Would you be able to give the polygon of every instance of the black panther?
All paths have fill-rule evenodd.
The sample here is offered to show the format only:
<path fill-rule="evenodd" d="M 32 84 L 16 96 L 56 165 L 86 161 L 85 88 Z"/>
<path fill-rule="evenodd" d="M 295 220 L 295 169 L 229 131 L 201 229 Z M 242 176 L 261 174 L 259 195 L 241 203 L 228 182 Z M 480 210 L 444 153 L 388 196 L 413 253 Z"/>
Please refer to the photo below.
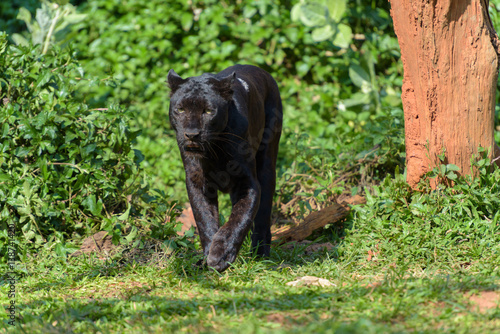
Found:
<path fill-rule="evenodd" d="M 276 182 L 276 162 L 282 127 L 282 103 L 277 83 L 267 72 L 257 67 L 248 65 L 234 65 L 216 74 L 206 73 L 196 77 L 182 78 L 173 70 L 169 70 L 167 82 L 171 90 L 169 113 L 170 121 L 175 132 L 186 174 L 186 187 L 199 233 L 207 265 L 222 273 L 235 259 L 248 232 L 252 228 L 252 247 L 258 256 L 268 256 L 270 252 L 271 234 L 270 230 L 272 203 Z M 232 211 L 228 221 L 219 228 L 218 201 L 218 191 L 229 193 L 232 204 Z"/>

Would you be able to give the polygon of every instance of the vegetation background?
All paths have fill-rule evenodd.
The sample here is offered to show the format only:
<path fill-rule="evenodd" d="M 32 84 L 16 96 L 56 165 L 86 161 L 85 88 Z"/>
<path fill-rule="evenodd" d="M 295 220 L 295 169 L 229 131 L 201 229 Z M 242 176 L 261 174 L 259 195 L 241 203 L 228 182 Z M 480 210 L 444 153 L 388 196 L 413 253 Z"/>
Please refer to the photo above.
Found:
<path fill-rule="evenodd" d="M 402 69 L 387 0 L 332 1 L 191 1 L 127 0 L 54 1 L 16 0 L 0 3 L 0 213 L 0 263 L 6 268 L 9 241 L 6 224 L 16 225 L 18 330 L 62 332 L 222 331 L 233 327 L 242 332 L 276 331 L 361 332 L 416 331 L 468 331 L 500 328 L 498 307 L 482 311 L 471 307 L 471 299 L 485 290 L 497 290 L 500 235 L 500 172 L 486 159 L 475 157 L 480 173 L 476 179 L 457 176 L 455 165 L 440 165 L 427 176 L 455 180 L 455 186 L 430 191 L 427 179 L 422 181 L 421 192 L 412 192 L 404 181 L 404 139 L 401 101 Z M 175 219 L 187 199 L 183 169 L 168 117 L 168 89 L 164 82 L 171 67 L 184 77 L 219 71 L 235 63 L 254 64 L 270 72 L 279 83 L 284 106 L 284 128 L 280 147 L 275 222 L 300 221 L 309 213 L 326 207 L 341 195 L 366 195 L 367 205 L 356 207 L 343 224 L 327 227 L 310 238 L 316 242 L 331 242 L 333 249 L 310 253 L 302 245 L 291 249 L 275 245 L 270 260 L 256 261 L 246 245 L 235 266 L 221 276 L 192 265 L 200 259 L 199 244 L 192 231 L 178 237 Z M 121 248 L 117 253 L 100 260 L 98 256 L 70 257 L 83 238 L 105 230 Z M 329 279 L 335 288 L 289 287 L 284 284 L 306 274 Z M 489 12 L 496 27 L 500 27 L 500 1 L 492 1 Z M 221 222 L 230 212 L 227 197 L 221 197 Z M 3 279 L 1 301 L 7 306 L 9 284 Z M 496 127 L 500 127 L 500 108 L 497 104 Z M 2 314 L 4 328 L 8 330 L 7 316 Z"/>

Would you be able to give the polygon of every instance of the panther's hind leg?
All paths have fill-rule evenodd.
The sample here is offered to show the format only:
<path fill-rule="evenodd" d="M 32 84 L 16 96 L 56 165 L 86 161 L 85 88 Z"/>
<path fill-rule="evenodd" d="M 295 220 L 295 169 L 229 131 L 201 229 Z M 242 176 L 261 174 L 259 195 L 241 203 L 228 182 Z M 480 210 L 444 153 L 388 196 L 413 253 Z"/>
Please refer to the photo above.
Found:
<path fill-rule="evenodd" d="M 266 127 L 261 144 L 256 156 L 256 166 L 258 179 L 261 187 L 261 191 L 260 204 L 254 222 L 252 234 L 252 249 L 260 256 L 270 256 L 271 234 L 271 221 L 272 205 L 276 184 L 276 162 L 278 151 L 279 141 L 281 134 L 282 120 L 281 101 L 277 107 L 273 106 L 268 106 L 266 112 Z"/>

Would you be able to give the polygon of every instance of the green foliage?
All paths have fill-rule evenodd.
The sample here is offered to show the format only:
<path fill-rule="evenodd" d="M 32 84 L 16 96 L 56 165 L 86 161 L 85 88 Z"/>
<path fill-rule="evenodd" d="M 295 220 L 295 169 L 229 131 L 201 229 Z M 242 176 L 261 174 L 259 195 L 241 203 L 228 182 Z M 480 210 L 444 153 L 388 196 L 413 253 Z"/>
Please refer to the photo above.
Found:
<path fill-rule="evenodd" d="M 500 169 L 496 166 L 492 172 L 491 162 L 486 158 L 474 163 L 474 167 L 478 169 L 477 177 L 458 177 L 454 173 L 458 168 L 452 165 L 442 165 L 430 173 L 427 177 L 438 178 L 446 177 L 456 182 L 451 188 L 440 185 L 436 191 L 429 191 L 429 179 L 422 180 L 421 186 L 426 192 L 412 192 L 405 180 L 405 176 L 397 174 L 393 177 L 388 177 L 378 186 L 373 187 L 373 196 L 367 191 L 367 206 L 356 207 L 352 230 L 349 232 L 341 251 L 343 258 L 352 257 L 364 265 L 370 265 L 365 261 L 369 250 L 377 254 L 377 263 L 372 265 L 404 264 L 409 258 L 422 268 L 439 266 L 440 263 L 452 263 L 456 266 L 477 261 L 485 254 L 497 258 L 500 253 L 500 213 L 498 209 L 500 205 Z M 349 247 L 353 243 L 363 245 L 357 248 Z"/>
<path fill-rule="evenodd" d="M 31 12 L 34 13 L 39 5 L 39 0 L 13 0 L 9 1 L 0 1 L 0 31 L 4 31 L 11 34 L 25 30 L 26 28 L 25 24 L 21 21 L 16 18 L 21 8 L 27 9 Z"/>
<path fill-rule="evenodd" d="M 163 224 L 168 205 L 161 194 L 152 194 L 140 168 L 143 154 L 131 147 L 139 132 L 128 130 L 129 113 L 115 105 L 104 108 L 91 109 L 85 104 L 75 100 L 74 94 L 81 81 L 93 84 L 85 78 L 84 70 L 71 54 L 58 48 L 50 49 L 45 56 L 40 57 L 40 46 L 30 47 L 8 45 L 6 36 L 3 32 L 0 36 L 0 126 L 1 130 L 0 151 L 0 213 L 2 229 L 6 229 L 6 223 L 15 224 L 21 239 L 38 247 L 45 243 L 49 235 L 58 231 L 60 236 L 76 236 L 90 233 L 96 229 L 109 231 L 115 241 L 130 242 L 137 233 L 137 228 L 150 223 L 154 226 Z M 7 240 L 5 235 L 0 241 L 0 251 L 4 254 Z M 173 224 L 166 224 L 170 232 L 163 234 L 165 238 L 174 233 Z"/>
<path fill-rule="evenodd" d="M 433 267 L 422 268 L 420 257 L 413 258 L 413 245 L 407 242 L 398 247 L 399 254 L 409 254 L 397 263 L 382 261 L 381 255 L 374 255 L 366 266 L 366 257 L 337 258 L 335 251 L 314 253 L 307 256 L 300 246 L 292 250 L 275 245 L 269 259 L 259 260 L 251 257 L 250 249 L 246 247 L 234 265 L 222 274 L 200 269 L 195 264 L 200 256 L 184 249 L 172 256 L 166 256 L 160 251 L 147 254 L 148 264 L 125 262 L 121 259 L 101 260 L 95 255 L 63 261 L 45 250 L 21 265 L 24 272 L 29 273 L 18 280 L 16 287 L 20 292 L 16 299 L 17 322 L 26 333 L 62 332 L 69 328 L 80 333 L 144 333 L 179 333 L 192 332 L 215 333 L 229 332 L 244 333 L 422 333 L 448 332 L 461 333 L 495 333 L 500 325 L 498 308 L 479 310 L 471 301 L 471 296 L 480 296 L 483 292 L 491 296 L 497 296 L 500 263 L 498 254 L 487 252 L 464 263 L 450 256 L 436 260 Z M 285 284 L 304 276 L 314 276 L 329 280 L 334 286 L 329 287 L 309 286 L 293 287 Z M 459 253 L 468 246 L 475 247 L 472 239 L 450 244 L 449 254 Z M 351 238 L 345 247 L 362 250 L 366 255 L 366 238 Z M 408 225 L 407 236 L 431 237 L 432 229 L 421 235 L 421 224 Z M 8 284 L 1 284 L 4 290 L 0 294 L 0 303 L 7 304 Z M 8 313 L 2 312 L 0 319 L 7 328 Z M 375 231 L 370 237 L 390 231 L 391 227 L 388 223 L 387 229 Z"/>
<path fill-rule="evenodd" d="M 477 179 L 459 177 L 456 166 L 443 164 L 427 175 L 445 181 L 454 186 L 430 191 L 428 179 L 421 184 L 422 192 L 412 192 L 398 171 L 404 166 L 403 114 L 400 107 L 401 67 L 387 0 L 317 1 L 237 1 L 83 0 L 76 11 L 87 19 L 64 28 L 50 39 L 54 46 L 42 56 L 43 46 L 8 46 L 5 34 L 0 35 L 0 252 L 3 261 L 8 238 L 5 224 L 14 222 L 18 228 L 18 271 L 25 274 L 16 283 L 17 294 L 16 309 L 25 332 L 57 332 L 68 328 L 80 332 L 227 332 L 399 332 L 494 332 L 498 327 L 498 309 L 480 313 L 473 310 L 465 294 L 497 289 L 499 273 L 500 171 L 481 157 L 476 163 Z M 167 116 L 168 94 L 164 81 L 170 67 L 185 76 L 218 71 L 237 62 L 255 64 L 271 72 L 279 84 L 285 107 L 285 121 L 279 156 L 277 203 L 282 216 L 304 215 L 326 205 L 341 193 L 365 193 L 369 203 L 355 208 L 342 225 L 328 228 L 318 237 L 333 244 L 333 250 L 307 254 L 299 247 L 292 250 L 274 244 L 270 259 L 254 260 L 247 242 L 233 266 L 221 275 L 196 266 L 202 255 L 192 247 L 192 229 L 183 239 L 173 239 L 176 203 L 166 203 L 165 197 L 186 200 L 182 166 Z M 74 248 L 72 239 L 102 229 L 140 255 L 127 257 L 125 252 L 103 260 L 97 257 L 65 258 Z M 35 35 L 20 31 L 16 8 L 27 7 L 34 17 L 36 0 L 2 1 L 0 27 L 34 40 Z M 306 275 L 322 277 L 337 285 L 333 288 L 289 287 L 285 283 Z M 0 302 L 6 306 L 8 285 L 3 277 Z M 38 251 L 26 252 L 26 240 Z M 69 40 L 72 50 L 58 47 Z M 56 7 L 46 15 L 53 22 Z M 157 239 L 149 245 L 142 236 Z M 221 208 L 221 216 L 228 216 L 227 208 Z M 150 190 L 150 183 L 163 191 Z"/>
<path fill-rule="evenodd" d="M 346 10 L 347 0 L 335 0 L 311 1 L 301 0 L 298 4 L 294 5 L 291 11 L 291 17 L 294 22 L 301 22 L 308 27 L 314 28 L 311 33 L 312 41 L 319 42 L 331 39 L 334 46 L 345 49 L 349 48 L 352 38 L 352 30 L 347 24 L 339 23 L 343 17 Z"/>
<path fill-rule="evenodd" d="M 36 45 L 43 45 L 42 54 L 46 54 L 49 46 L 55 42 L 63 39 L 65 34 L 65 30 L 70 24 L 74 24 L 80 22 L 87 16 L 83 14 L 76 14 L 76 9 L 73 5 L 69 4 L 67 0 L 62 0 L 54 2 L 43 0 L 41 3 L 42 7 L 36 10 L 36 19 L 32 20 L 31 13 L 25 8 L 21 6 L 17 18 L 25 22 L 29 33 L 31 42 Z M 18 33 L 12 35 L 13 40 L 19 45 L 29 46 L 28 39 Z"/>
<path fill-rule="evenodd" d="M 327 140 L 323 138 L 315 138 L 305 134 L 298 136 L 287 136 L 284 140 L 283 146 L 287 147 L 286 158 L 281 158 L 278 163 L 280 177 L 277 182 L 278 206 L 280 213 L 285 217 L 298 215 L 302 217 L 313 211 L 312 207 L 319 208 L 329 204 L 339 194 L 350 191 L 352 195 L 363 192 L 365 187 L 369 187 L 397 169 L 403 167 L 404 136 L 402 121 L 402 110 L 394 109 L 390 115 L 380 115 L 365 124 L 364 130 L 352 135 L 350 126 L 346 124 L 332 124 L 327 128 L 326 135 L 332 137 Z M 288 203 L 293 200 L 295 205 L 286 205 L 284 210 L 280 208 L 280 203 Z M 293 162 L 287 164 L 288 159 Z"/>
<path fill-rule="evenodd" d="M 79 8 L 80 12 L 87 15 L 87 20 L 73 26 L 73 32 L 69 37 L 86 72 L 99 77 L 112 76 L 117 86 L 95 86 L 79 91 L 80 97 L 95 108 L 106 100 L 125 105 L 134 114 L 133 126 L 143 130 L 136 147 L 145 155 L 145 167 L 154 178 L 154 183 L 168 194 L 177 198 L 184 193 L 184 174 L 180 159 L 171 157 L 177 153 L 176 143 L 168 121 L 168 90 L 164 83 L 169 69 L 173 68 L 183 76 L 199 75 L 204 72 L 217 72 L 234 63 L 254 64 L 267 70 L 278 80 L 285 107 L 285 131 L 283 139 L 305 133 L 323 139 L 321 146 L 326 147 L 331 137 L 331 124 L 341 127 L 347 126 L 350 130 L 347 136 L 356 136 L 376 114 L 388 114 L 391 108 L 399 105 L 401 66 L 397 64 L 399 48 L 391 26 L 387 3 L 371 1 L 361 12 L 358 5 L 350 3 L 343 9 L 329 2 L 333 19 L 351 27 L 361 39 L 351 41 L 347 48 L 341 49 L 329 40 L 317 42 L 311 38 L 310 28 L 292 20 L 291 11 L 296 2 L 267 0 L 234 2 L 206 1 L 171 1 L 167 7 L 159 0 L 148 1 L 134 0 L 125 2 L 116 0 L 98 0 L 84 3 Z M 366 72 L 369 78 L 361 87 L 352 74 Z M 281 152 L 288 149 L 282 145 Z"/>
<path fill-rule="evenodd" d="M 363 31 L 364 40 L 352 40 L 350 46 L 342 49 L 327 40 L 318 43 L 312 39 L 308 27 L 291 21 L 292 2 L 246 1 L 235 3 L 174 1 L 167 7 L 160 1 L 133 1 L 99 0 L 81 3 L 77 13 L 67 2 L 57 4 L 43 2 L 33 19 L 27 10 L 22 9 L 19 14 L 31 32 L 17 31 L 16 40 L 42 44 L 38 48 L 10 47 L 21 53 L 30 51 L 29 56 L 19 54 L 15 68 L 33 67 L 29 72 L 14 72 L 26 89 L 23 95 L 29 105 L 21 110 L 30 110 L 22 121 L 27 127 L 15 127 L 18 137 L 28 130 L 29 135 L 11 158 L 34 165 L 25 171 L 34 178 L 23 178 L 35 199 L 20 192 L 25 183 L 8 184 L 19 192 L 9 196 L 18 196 L 29 209 L 18 211 L 19 204 L 9 206 L 9 214 L 23 226 L 30 240 L 40 243 L 50 235 L 56 241 L 65 237 L 91 233 L 91 229 L 105 229 L 117 241 L 128 242 L 143 231 L 141 225 L 148 221 L 150 237 L 165 239 L 173 233 L 171 224 L 164 225 L 155 207 L 164 214 L 167 205 L 158 199 L 168 197 L 186 201 L 183 170 L 172 131 L 167 123 L 168 93 L 164 80 L 169 69 L 174 68 L 184 76 L 217 71 L 238 62 L 255 64 L 270 71 L 279 82 L 285 106 L 285 126 L 280 154 L 280 200 L 289 201 L 297 192 L 296 186 L 303 183 L 299 204 L 302 215 L 310 210 L 309 201 L 324 202 L 360 182 L 365 186 L 401 163 L 402 140 L 399 135 L 386 140 L 393 128 L 400 125 L 400 113 L 395 119 L 387 96 L 398 96 L 397 66 L 393 65 L 398 53 L 394 36 L 384 37 L 391 27 L 383 22 L 389 22 L 387 7 L 373 8 L 360 12 L 350 4 L 335 11 L 330 3 L 330 19 Z M 49 41 L 56 48 L 40 58 Z M 148 184 L 153 184 L 162 192 L 149 194 Z M 72 48 L 68 53 L 59 47 L 71 41 Z M 142 158 L 145 172 L 153 181 L 141 174 L 139 166 Z M 9 124 L 20 122 L 17 109 Z M 4 95 L 13 84 L 9 80 L 5 84 Z M 5 104 L 6 108 L 21 108 L 12 102 Z M 290 155 L 292 141 L 299 150 Z M 296 185 L 285 182 L 291 174 Z M 304 183 L 307 173 L 313 173 L 312 179 Z M 64 174 L 67 184 L 56 178 Z M 349 170 L 349 177 L 342 176 L 345 169 Z M 110 141 L 108 130 L 116 136 Z M 115 150 L 116 143 L 124 147 Z M 339 177 L 341 182 L 331 185 Z"/>

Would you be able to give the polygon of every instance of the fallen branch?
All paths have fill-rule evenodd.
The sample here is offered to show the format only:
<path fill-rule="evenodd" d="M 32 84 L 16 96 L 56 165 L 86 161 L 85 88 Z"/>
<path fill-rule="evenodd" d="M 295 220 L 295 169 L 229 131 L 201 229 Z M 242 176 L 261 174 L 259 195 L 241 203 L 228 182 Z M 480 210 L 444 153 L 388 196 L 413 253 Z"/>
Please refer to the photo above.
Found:
<path fill-rule="evenodd" d="M 290 241 L 301 241 L 311 235 L 314 230 L 324 227 L 328 224 L 332 224 L 340 221 L 346 217 L 350 209 L 349 205 L 353 205 L 362 204 L 366 202 L 364 197 L 357 195 L 343 200 L 341 204 L 336 203 L 319 211 L 313 212 L 306 217 L 302 222 L 294 225 L 286 225 L 277 229 L 273 232 L 272 241 L 279 240 L 283 243 Z"/>

